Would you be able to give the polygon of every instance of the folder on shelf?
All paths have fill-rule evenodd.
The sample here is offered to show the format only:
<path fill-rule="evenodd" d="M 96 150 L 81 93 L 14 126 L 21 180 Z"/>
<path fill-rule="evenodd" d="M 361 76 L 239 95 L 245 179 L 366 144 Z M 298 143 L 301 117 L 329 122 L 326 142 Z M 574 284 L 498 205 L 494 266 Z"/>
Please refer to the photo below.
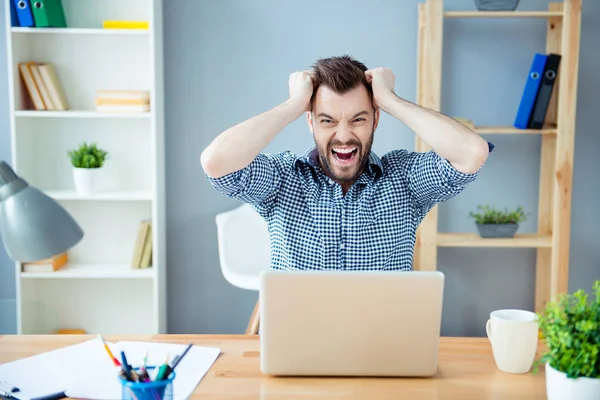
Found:
<path fill-rule="evenodd" d="M 9 9 L 10 15 L 11 27 L 19 27 L 20 25 L 17 15 L 17 13 L 15 3 L 13 0 L 9 0 Z"/>
<path fill-rule="evenodd" d="M 16 18 L 18 22 L 18 26 L 25 27 L 31 27 L 35 26 L 35 24 L 30 4 L 30 0 L 9 0 L 13 5 L 15 10 Z"/>
<path fill-rule="evenodd" d="M 31 8 L 36 27 L 59 27 L 64 28 L 67 26 L 63 7 L 62 0 L 31 0 Z"/>
<path fill-rule="evenodd" d="M 561 58 L 559 54 L 550 53 L 548 57 L 543 73 L 540 87 L 532 115 L 529 125 L 529 129 L 542 129 L 545 119 L 548 107 L 551 99 L 554 86 L 556 79 Z"/>
<path fill-rule="evenodd" d="M 525 85 L 520 103 L 514 123 L 514 127 L 524 129 L 528 128 L 535 105 L 541 83 L 544 70 L 548 57 L 546 54 L 536 53 L 533 58 L 529 73 Z"/>

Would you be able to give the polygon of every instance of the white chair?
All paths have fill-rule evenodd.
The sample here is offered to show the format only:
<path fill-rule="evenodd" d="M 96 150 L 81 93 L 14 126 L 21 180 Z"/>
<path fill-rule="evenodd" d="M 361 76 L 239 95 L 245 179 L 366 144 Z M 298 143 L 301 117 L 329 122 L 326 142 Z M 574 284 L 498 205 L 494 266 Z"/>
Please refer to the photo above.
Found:
<path fill-rule="evenodd" d="M 270 264 L 270 243 L 267 225 L 263 218 L 249 205 L 244 204 L 234 209 L 221 213 L 216 216 L 218 243 L 218 248 L 221 270 L 226 280 L 231 284 L 242 289 L 259 291 L 259 276 L 262 271 L 268 269 Z M 257 334 L 259 329 L 259 304 L 258 299 L 246 330 L 246 334 Z"/>

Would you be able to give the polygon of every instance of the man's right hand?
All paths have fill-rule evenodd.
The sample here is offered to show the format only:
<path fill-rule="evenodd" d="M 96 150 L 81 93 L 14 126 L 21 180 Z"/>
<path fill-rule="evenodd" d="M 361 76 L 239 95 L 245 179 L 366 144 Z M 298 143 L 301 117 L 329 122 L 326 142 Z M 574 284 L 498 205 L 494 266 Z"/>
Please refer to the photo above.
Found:
<path fill-rule="evenodd" d="M 201 163 L 204 170 L 210 177 L 217 178 L 241 169 L 249 165 L 257 156 L 273 139 L 285 127 L 306 112 L 311 110 L 311 101 L 314 85 L 314 72 L 310 71 L 293 72 L 289 78 L 289 89 L 290 97 L 278 106 L 232 126 L 218 135 L 201 154 Z"/>
<path fill-rule="evenodd" d="M 311 99 L 314 87 L 314 71 L 299 71 L 291 74 L 289 78 L 289 87 L 290 99 L 297 103 L 303 112 L 311 110 Z"/>

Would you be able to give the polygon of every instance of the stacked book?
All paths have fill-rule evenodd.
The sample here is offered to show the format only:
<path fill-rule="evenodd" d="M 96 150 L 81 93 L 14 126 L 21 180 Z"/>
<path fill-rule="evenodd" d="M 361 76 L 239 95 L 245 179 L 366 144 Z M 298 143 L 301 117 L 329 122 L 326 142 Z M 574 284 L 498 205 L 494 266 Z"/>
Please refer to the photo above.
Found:
<path fill-rule="evenodd" d="M 149 91 L 135 90 L 97 90 L 95 102 L 97 112 L 121 112 L 125 113 L 146 112 L 150 110 L 150 95 Z"/>
<path fill-rule="evenodd" d="M 66 252 L 64 252 L 50 258 L 31 262 L 26 262 L 22 263 L 22 272 L 31 273 L 36 273 L 55 272 L 61 269 L 66 265 L 68 260 L 68 256 Z"/>
<path fill-rule="evenodd" d="M 134 245 L 134 249 L 131 266 L 133 268 L 150 268 L 152 264 L 153 243 L 152 238 L 152 225 L 151 220 L 143 220 L 139 222 L 137 238 Z"/>
<path fill-rule="evenodd" d="M 25 105 L 25 109 L 46 110 L 55 110 L 62 111 L 68 109 L 67 101 L 63 90 L 53 65 L 49 63 L 39 63 L 30 61 L 18 64 L 21 80 L 28 95 L 24 98 L 31 103 Z"/>

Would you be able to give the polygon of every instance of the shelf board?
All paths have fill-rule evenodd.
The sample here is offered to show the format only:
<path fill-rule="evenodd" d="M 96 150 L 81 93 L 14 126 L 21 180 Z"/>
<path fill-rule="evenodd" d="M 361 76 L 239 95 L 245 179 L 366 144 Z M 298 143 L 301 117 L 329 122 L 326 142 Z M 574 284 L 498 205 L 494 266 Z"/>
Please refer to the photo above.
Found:
<path fill-rule="evenodd" d="M 474 129 L 476 133 L 483 134 L 552 134 L 556 134 L 558 130 L 554 127 L 547 127 L 543 129 L 524 129 L 516 128 L 512 126 L 484 126 L 480 127 L 475 127 Z"/>
<path fill-rule="evenodd" d="M 541 18 L 562 17 L 563 13 L 559 11 L 447 11 L 443 14 L 445 18 Z"/>
<path fill-rule="evenodd" d="M 100 112 L 92 110 L 86 111 L 75 110 L 59 111 L 48 111 L 26 110 L 19 110 L 14 112 L 16 117 L 25 118 L 88 118 L 92 119 L 101 118 L 126 119 L 149 118 L 152 114 L 151 112 L 147 112 L 125 113 L 127 112 L 118 113 Z"/>
<path fill-rule="evenodd" d="M 152 279 L 155 275 L 153 268 L 134 269 L 127 265 L 93 264 L 74 263 L 65 265 L 60 270 L 52 272 L 21 272 L 20 275 L 22 279 L 76 279 L 80 278 L 91 279 Z"/>
<path fill-rule="evenodd" d="M 552 246 L 552 237 L 548 235 L 530 234 L 518 234 L 513 238 L 481 238 L 478 234 L 464 233 L 437 233 L 437 243 L 438 247 L 487 247 L 510 248 L 548 248 Z"/>
<path fill-rule="evenodd" d="M 93 201 L 148 201 L 152 200 L 152 193 L 149 191 L 112 191 L 95 193 L 90 195 L 82 195 L 73 190 L 57 190 L 55 191 L 45 191 L 45 194 L 57 200 L 70 200 Z"/>
<path fill-rule="evenodd" d="M 12 27 L 10 32 L 18 34 L 51 34 L 74 35 L 110 35 L 137 36 L 149 35 L 150 30 L 140 29 L 114 29 L 92 28 L 41 28 L 19 27 Z"/>

